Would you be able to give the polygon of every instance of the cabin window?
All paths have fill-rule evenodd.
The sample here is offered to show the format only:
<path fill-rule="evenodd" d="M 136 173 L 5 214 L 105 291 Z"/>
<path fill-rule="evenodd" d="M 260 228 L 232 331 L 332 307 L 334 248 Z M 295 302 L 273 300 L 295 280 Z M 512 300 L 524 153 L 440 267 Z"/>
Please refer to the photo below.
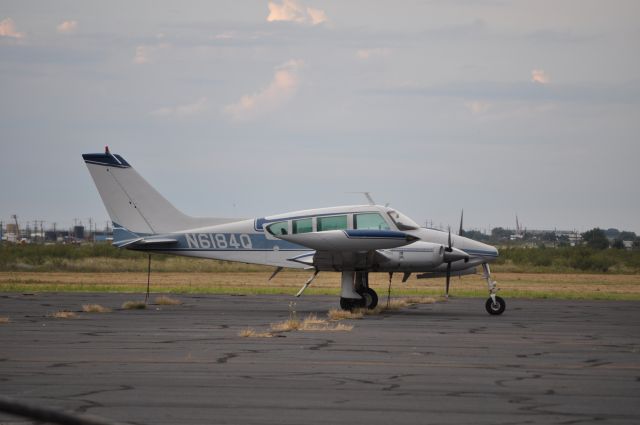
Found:
<path fill-rule="evenodd" d="M 342 215 L 340 216 L 318 217 L 317 222 L 317 231 L 340 230 L 347 230 L 347 215 Z"/>
<path fill-rule="evenodd" d="M 268 225 L 266 228 L 268 232 L 275 236 L 283 235 L 287 235 L 288 233 L 288 221 L 281 221 L 283 222 L 278 222 Z"/>
<path fill-rule="evenodd" d="M 380 214 L 376 213 L 365 213 L 361 214 L 354 214 L 354 229 L 381 230 L 389 230 L 390 228 L 388 224 Z"/>
<path fill-rule="evenodd" d="M 312 218 L 306 218 L 304 219 L 293 220 L 292 223 L 292 234 L 308 233 L 313 231 L 312 220 Z"/>

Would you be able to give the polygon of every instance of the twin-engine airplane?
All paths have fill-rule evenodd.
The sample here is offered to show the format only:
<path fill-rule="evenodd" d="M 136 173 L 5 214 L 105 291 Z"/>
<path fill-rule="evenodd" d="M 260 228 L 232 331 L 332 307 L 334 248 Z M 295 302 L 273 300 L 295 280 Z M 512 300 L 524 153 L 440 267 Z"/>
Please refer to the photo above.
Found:
<path fill-rule="evenodd" d="M 278 267 L 271 278 L 283 268 L 301 268 L 315 271 L 296 296 L 300 296 L 320 271 L 336 271 L 342 274 L 340 305 L 342 309 L 374 308 L 378 301 L 377 293 L 369 286 L 369 272 L 388 272 L 390 280 L 394 272 L 403 273 L 403 283 L 415 272 L 418 278 L 446 277 L 445 293 L 448 297 L 450 277 L 476 273 L 477 266 L 482 266 L 489 292 L 485 310 L 492 315 L 503 314 L 506 302 L 496 294 L 496 282 L 491 279 L 489 263 L 499 256 L 496 248 L 458 235 L 421 227 L 408 217 L 395 209 L 374 204 L 311 209 L 252 219 L 190 217 L 179 211 L 134 170 L 122 156 L 111 154 L 107 146 L 104 153 L 84 154 L 83 158 L 90 172 L 113 224 L 113 246 L 135 250 L 267 265 Z"/>

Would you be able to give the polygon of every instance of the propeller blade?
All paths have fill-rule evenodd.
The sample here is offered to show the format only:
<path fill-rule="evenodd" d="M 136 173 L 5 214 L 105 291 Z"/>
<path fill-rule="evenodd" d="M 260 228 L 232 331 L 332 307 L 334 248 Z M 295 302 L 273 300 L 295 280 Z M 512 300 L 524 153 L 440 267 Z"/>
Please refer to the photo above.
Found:
<path fill-rule="evenodd" d="M 445 297 L 448 298 L 449 294 L 450 279 L 451 271 L 451 262 L 448 262 L 447 265 L 446 278 L 445 293 Z"/>
<path fill-rule="evenodd" d="M 463 208 L 461 212 L 460 223 L 458 235 L 463 236 L 464 236 L 463 223 L 463 219 L 464 211 Z"/>
<path fill-rule="evenodd" d="M 451 230 L 450 226 L 449 225 L 448 232 L 448 248 L 450 251 L 452 247 Z"/>

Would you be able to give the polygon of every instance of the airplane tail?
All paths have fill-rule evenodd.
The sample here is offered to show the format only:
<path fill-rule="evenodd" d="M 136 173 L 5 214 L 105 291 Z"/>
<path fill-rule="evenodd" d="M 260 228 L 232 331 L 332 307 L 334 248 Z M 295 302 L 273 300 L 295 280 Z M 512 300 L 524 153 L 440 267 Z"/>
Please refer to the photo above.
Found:
<path fill-rule="evenodd" d="M 209 226 L 234 221 L 234 219 L 212 218 L 198 218 L 185 215 L 177 209 L 168 201 L 141 176 L 134 169 L 122 156 L 110 153 L 107 146 L 104 153 L 95 153 L 82 155 L 114 226 L 114 243 L 155 234 L 165 234 L 193 228 Z"/>

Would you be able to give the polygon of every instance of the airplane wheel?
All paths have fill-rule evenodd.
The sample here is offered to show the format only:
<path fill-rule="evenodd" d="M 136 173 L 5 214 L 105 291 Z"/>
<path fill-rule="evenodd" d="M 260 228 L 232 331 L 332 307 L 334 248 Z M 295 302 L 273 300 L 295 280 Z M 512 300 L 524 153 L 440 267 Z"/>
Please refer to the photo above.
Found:
<path fill-rule="evenodd" d="M 500 315 L 505 311 L 506 307 L 506 302 L 500 296 L 495 296 L 496 302 L 493 302 L 492 298 L 488 298 L 486 302 L 485 307 L 488 313 L 492 315 Z"/>
<path fill-rule="evenodd" d="M 345 298 L 341 297 L 340 300 L 340 306 L 342 310 L 349 311 L 359 308 L 363 308 L 365 305 L 365 299 L 363 298 L 359 299 Z"/>
<path fill-rule="evenodd" d="M 374 309 L 378 304 L 378 298 L 377 294 L 373 289 L 369 288 L 365 288 L 360 291 L 357 292 L 363 297 L 364 301 L 364 306 L 368 309 Z"/>

